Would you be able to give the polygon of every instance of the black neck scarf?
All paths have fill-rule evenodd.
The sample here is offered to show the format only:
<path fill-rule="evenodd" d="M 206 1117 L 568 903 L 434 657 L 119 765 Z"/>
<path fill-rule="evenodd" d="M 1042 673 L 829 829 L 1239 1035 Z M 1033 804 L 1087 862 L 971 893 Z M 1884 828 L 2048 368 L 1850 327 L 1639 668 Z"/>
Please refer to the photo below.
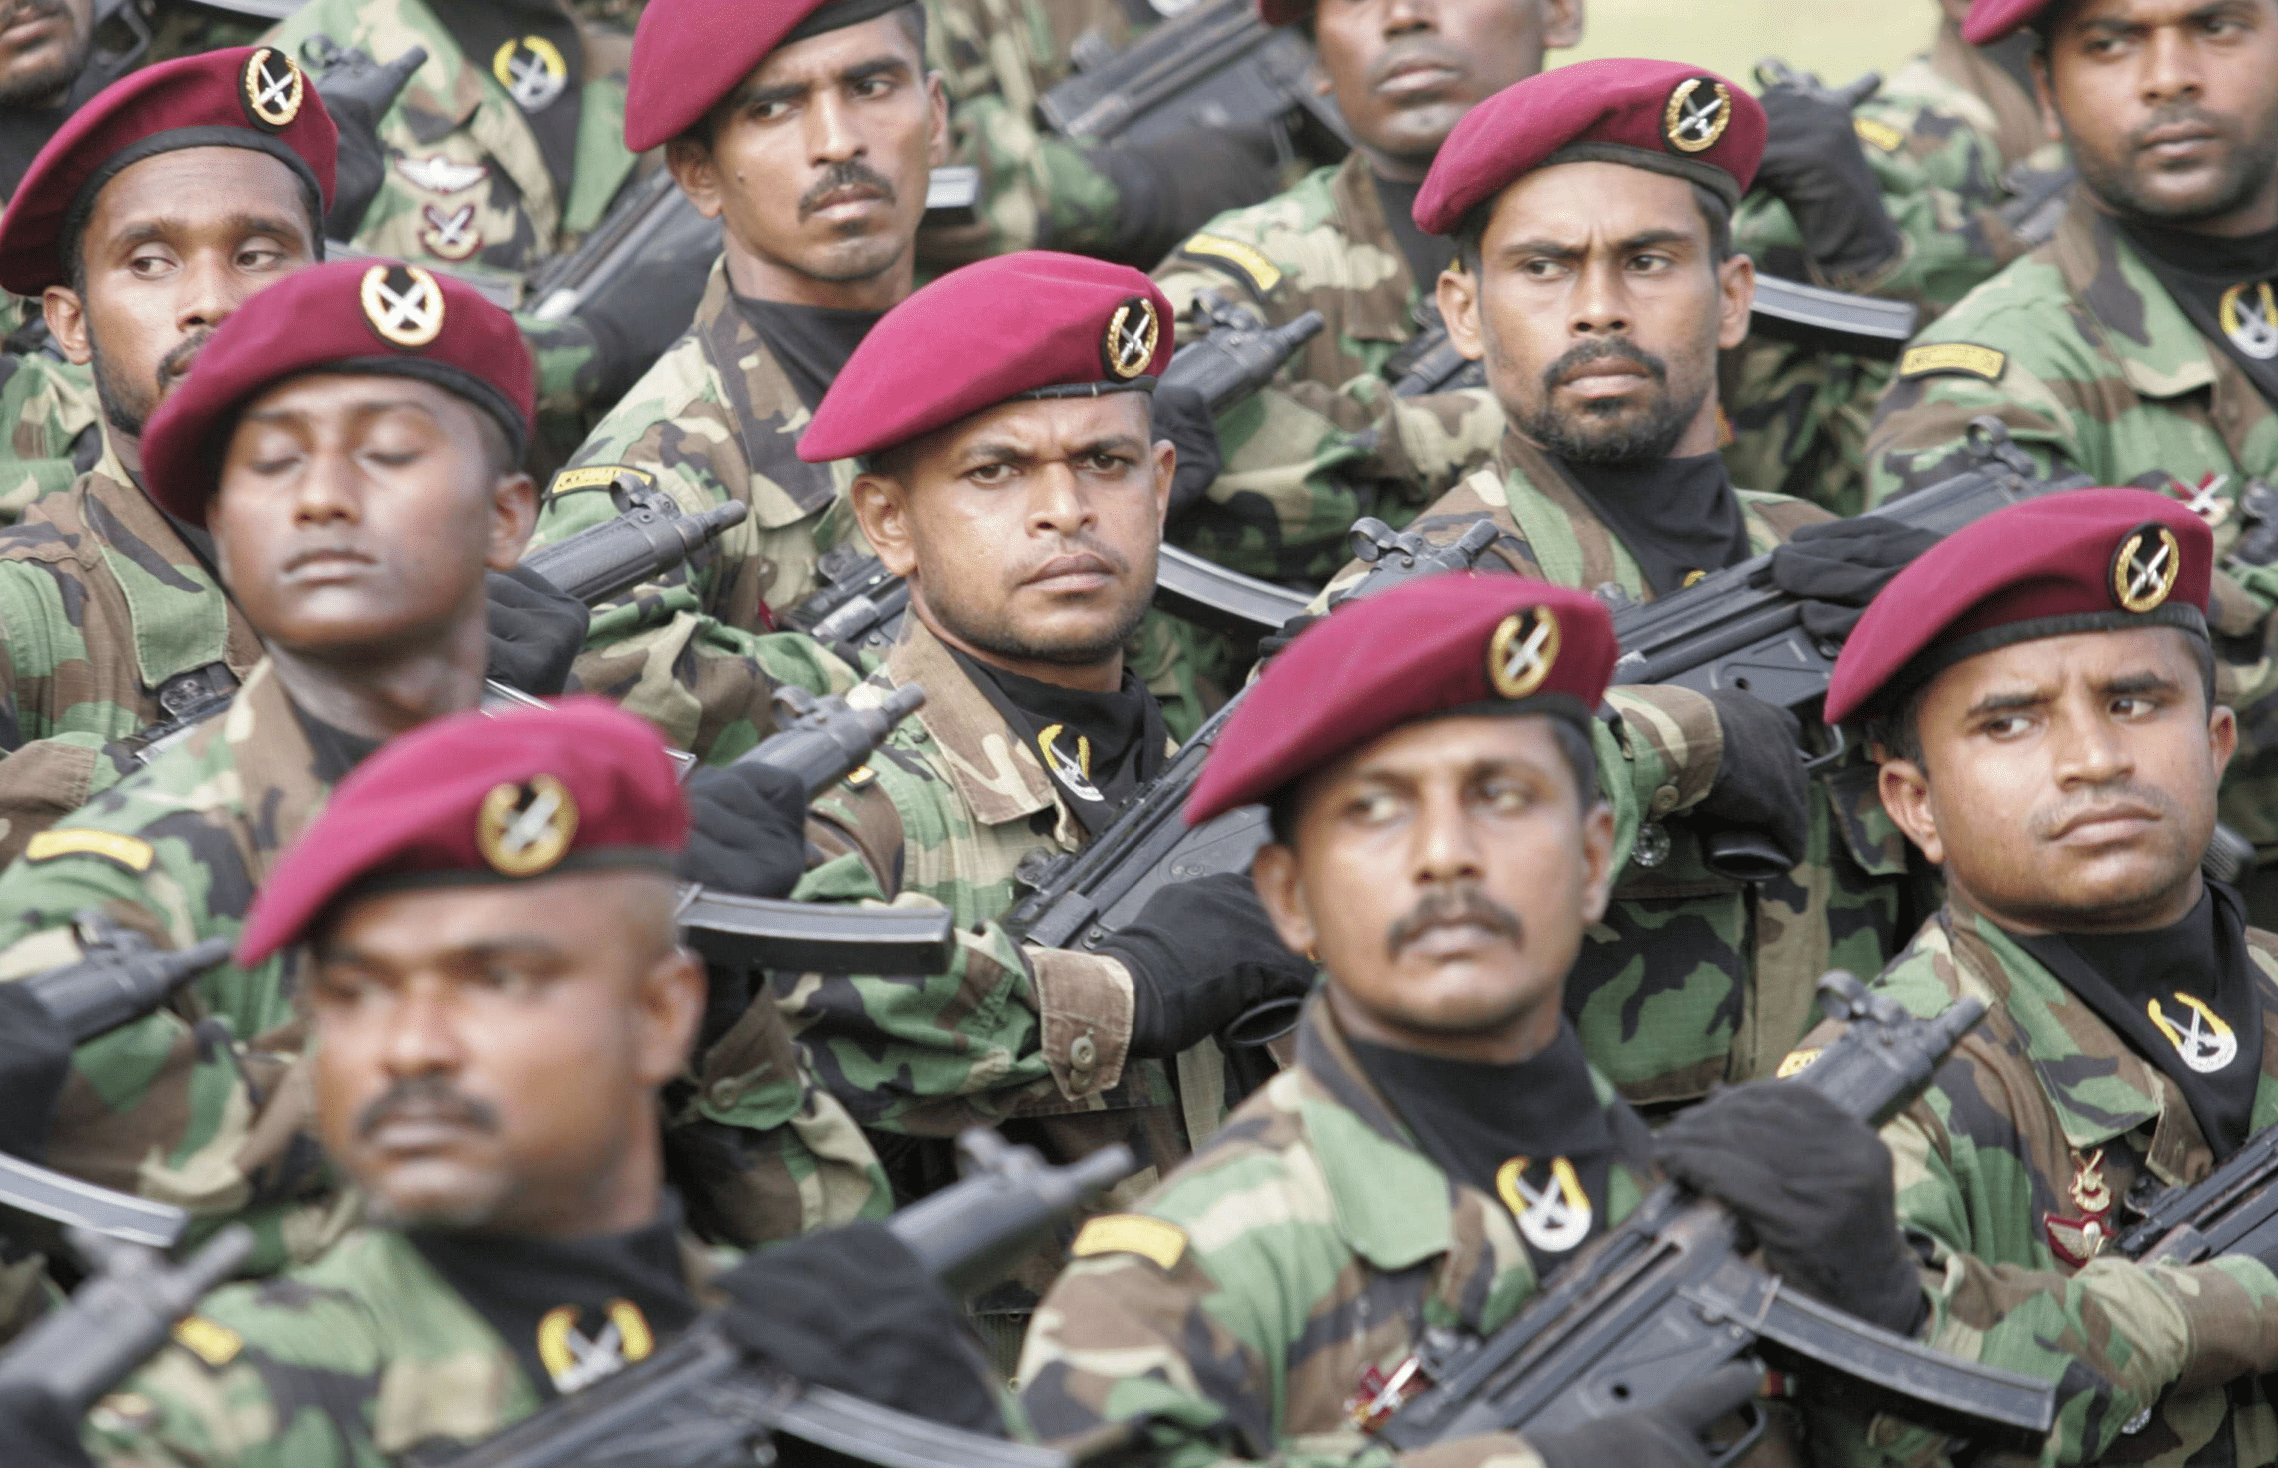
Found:
<path fill-rule="evenodd" d="M 577 25 L 565 8 L 552 0 L 450 0 L 433 8 L 436 16 L 462 48 L 470 64 L 491 75 L 511 95 L 535 136 L 558 198 L 566 203 L 574 170 L 584 72 L 582 44 Z"/>
<path fill-rule="evenodd" d="M 987 664 L 951 648 L 952 655 L 1009 724 L 1026 738 L 1087 831 L 1096 836 L 1110 824 L 1118 808 L 1161 772 L 1168 736 L 1157 700 L 1127 667 L 1116 693 L 1097 693 L 1042 682 Z"/>
<path fill-rule="evenodd" d="M 2262 1073 L 2262 1015 L 2244 935 L 2246 925 L 2241 900 L 2231 888 L 2212 881 L 2188 917 L 2168 928 L 2143 932 L 2019 937 L 2015 940 L 2178 1086 L 2220 1162 L 2245 1142 Z"/>
<path fill-rule="evenodd" d="M 288 703 L 314 754 L 317 774 L 329 785 L 336 785 L 379 748 L 384 741 L 354 734 L 318 719 L 301 708 L 297 702 L 287 699 Z"/>
<path fill-rule="evenodd" d="M 1434 299 L 1436 279 L 1455 257 L 1455 245 L 1452 239 L 1425 233 L 1414 222 L 1413 209 L 1422 182 L 1398 182 L 1385 179 L 1371 172 L 1378 199 L 1399 249 L 1426 300 Z"/>
<path fill-rule="evenodd" d="M 2267 402 L 2278 403 L 2278 229 L 2232 239 L 2196 234 L 2133 221 L 2114 220 L 2115 227 L 2201 333 L 2237 363 Z"/>
<path fill-rule="evenodd" d="M 1607 1185 L 1617 1160 L 1646 1161 L 1651 1143 L 1642 1122 L 1624 1105 L 1601 1107 L 1577 1035 L 1562 1016 L 1556 1040 L 1533 1058 L 1510 1064 L 1457 1061 L 1355 1040 L 1348 1041 L 1357 1060 L 1416 1138 L 1424 1154 L 1458 1180 L 1502 1200 L 1516 1220 L 1539 1279 L 1549 1277 L 1581 1244 L 1605 1231 Z"/>
<path fill-rule="evenodd" d="M 627 1233 L 570 1240 L 532 1239 L 436 1229 L 411 1230 L 405 1236 L 415 1249 L 506 1341 L 541 1396 L 567 1395 L 646 1356 L 693 1322 L 699 1312 L 686 1280 L 679 1236 L 681 1209 L 676 1196 L 667 1191 L 656 1221 Z"/>
<path fill-rule="evenodd" d="M 735 304 L 784 370 L 798 396 L 811 413 L 818 407 L 827 389 L 883 312 L 798 305 L 758 300 L 734 294 Z"/>
<path fill-rule="evenodd" d="M 1650 589 L 1657 597 L 1678 590 L 1700 576 L 1732 566 L 1752 554 L 1742 510 L 1721 454 L 1713 454 L 1618 465 L 1578 464 L 1547 455 L 1636 560 Z"/>

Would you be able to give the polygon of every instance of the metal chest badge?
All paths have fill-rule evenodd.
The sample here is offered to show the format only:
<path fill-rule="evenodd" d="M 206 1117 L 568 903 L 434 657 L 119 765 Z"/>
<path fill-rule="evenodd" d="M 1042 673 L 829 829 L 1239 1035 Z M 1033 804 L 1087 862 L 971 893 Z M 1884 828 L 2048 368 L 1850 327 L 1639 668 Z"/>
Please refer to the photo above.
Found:
<path fill-rule="evenodd" d="M 551 105 L 566 89 L 569 68 L 561 51 L 546 37 L 534 34 L 504 41 L 491 58 L 493 76 L 525 113 L 537 113 Z"/>
<path fill-rule="evenodd" d="M 1530 1158 L 1514 1157 L 1499 1166 L 1495 1180 L 1498 1195 L 1514 1215 L 1525 1242 L 1545 1253 L 1564 1253 L 1587 1239 L 1594 1219 L 1593 1206 L 1572 1162 L 1563 1156 L 1550 1160 L 1551 1184 L 1536 1189 L 1525 1178 Z"/>
<path fill-rule="evenodd" d="M 2206 1004 L 2195 997 L 2175 991 L 2171 996 L 2180 1007 L 2173 1018 L 2157 998 L 2147 1001 L 2147 1014 L 2156 1028 L 2169 1040 L 2190 1070 L 2206 1075 L 2224 1069 L 2238 1054 L 2238 1041 L 2232 1028 Z"/>
<path fill-rule="evenodd" d="M 1344 1402 L 1343 1409 L 1352 1425 L 1362 1432 L 1373 1433 L 1400 1410 L 1406 1403 L 1431 1385 L 1418 1355 L 1411 1355 L 1389 1372 L 1373 1363 L 1364 1371 L 1355 1390 Z"/>
<path fill-rule="evenodd" d="M 2218 318 L 2227 338 L 2242 354 L 2257 360 L 2268 360 L 2278 355 L 2278 300 L 2270 283 L 2265 280 L 2242 283 L 2227 288 L 2218 303 Z"/>
<path fill-rule="evenodd" d="M 2053 1212 L 2044 1214 L 2044 1228 L 2051 1250 L 2067 1265 L 2078 1268 L 2097 1256 L 2114 1236 L 2108 1218 L 2115 1199 L 2102 1170 L 2103 1148 L 2084 1158 L 2076 1157 L 2075 1176 L 2068 1191 L 2076 1212 L 2072 1217 Z"/>

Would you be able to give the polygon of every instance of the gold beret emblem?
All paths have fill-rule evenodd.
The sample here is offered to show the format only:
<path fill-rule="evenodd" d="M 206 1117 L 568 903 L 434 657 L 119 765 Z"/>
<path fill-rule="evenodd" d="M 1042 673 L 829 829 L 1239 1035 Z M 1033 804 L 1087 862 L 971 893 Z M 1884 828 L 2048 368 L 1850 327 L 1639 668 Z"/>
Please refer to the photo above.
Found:
<path fill-rule="evenodd" d="M 258 127 L 269 132 L 281 131 L 298 117 L 305 99 L 306 83 L 300 68 L 284 53 L 272 47 L 263 46 L 255 49 L 245 62 L 241 74 L 241 95 L 247 117 Z"/>
<path fill-rule="evenodd" d="M 1706 77 L 1693 77 L 1680 82 L 1669 95 L 1663 114 L 1663 131 L 1668 144 L 1679 152 L 1693 154 L 1707 150 L 1721 138 L 1729 125 L 1732 114 L 1732 98 L 1725 84 Z"/>
<path fill-rule="evenodd" d="M 578 826 L 578 810 L 573 797 L 559 779 L 542 773 L 525 782 L 503 782 L 487 792 L 478 811 L 476 836 L 479 853 L 497 871 L 510 877 L 525 877 L 544 872 L 559 863 L 569 850 Z"/>
<path fill-rule="evenodd" d="M 444 327 L 445 301 L 435 278 L 422 267 L 383 263 L 371 266 L 362 277 L 360 296 L 362 308 L 372 329 L 388 343 L 411 350 L 433 343 Z"/>
<path fill-rule="evenodd" d="M 2130 532 L 2122 541 L 2111 565 L 2111 587 L 2118 606 L 2132 613 L 2146 613 L 2162 605 L 2172 594 L 2181 570 L 2180 544 L 2174 533 L 2163 525 L 2145 524 Z"/>
<path fill-rule="evenodd" d="M 1547 607 L 1536 607 L 1505 617 L 1491 637 L 1488 650 L 1488 672 L 1491 685 L 1501 697 L 1514 700 L 1526 697 L 1538 689 L 1554 669 L 1560 647 L 1561 633 L 1557 618 Z"/>
<path fill-rule="evenodd" d="M 1142 375 L 1155 354 L 1160 334 L 1160 323 L 1153 302 L 1143 297 L 1132 297 L 1119 304 L 1107 323 L 1102 346 L 1102 360 L 1107 371 L 1117 380 L 1129 381 Z"/>

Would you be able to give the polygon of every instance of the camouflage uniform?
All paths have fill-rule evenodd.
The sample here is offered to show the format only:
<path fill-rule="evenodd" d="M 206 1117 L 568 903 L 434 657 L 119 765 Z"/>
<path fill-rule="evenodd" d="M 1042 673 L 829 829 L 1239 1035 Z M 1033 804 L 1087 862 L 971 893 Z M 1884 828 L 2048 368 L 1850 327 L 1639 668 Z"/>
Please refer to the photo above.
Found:
<path fill-rule="evenodd" d="M 1620 765 L 1608 764 L 1600 786 L 1615 806 L 1620 875 L 1606 917 L 1589 929 L 1583 953 L 1567 982 L 1566 1004 L 1591 1062 L 1639 1108 L 1697 1101 L 1715 1084 L 1767 1076 L 1813 1020 L 1816 980 L 1831 966 L 1871 973 L 1900 945 L 1906 913 L 1907 847 L 1880 807 L 1873 767 L 1856 758 L 1825 779 L 1826 800 L 1813 799 L 1806 859 L 1782 880 L 1750 885 L 1718 875 L 1705 864 L 1700 835 L 1679 817 L 1708 795 L 1722 759 L 1722 738 L 1714 708 L 1704 696 L 1680 688 L 1635 686 L 1609 693 Z M 1438 543 L 1450 543 L 1483 517 L 1506 531 L 1495 551 L 1512 570 L 1564 586 L 1591 589 L 1610 584 L 1640 602 L 1652 595 L 1631 555 L 1537 449 L 1513 432 L 1493 468 L 1479 471 L 1424 513 L 1412 527 Z M 1761 554 L 1825 512 L 1786 497 L 1739 491 L 1751 547 Z M 1367 570 L 1357 562 L 1331 583 L 1331 594 Z"/>
<path fill-rule="evenodd" d="M 0 454 L 0 526 L 19 522 L 36 499 L 70 488 L 74 480 L 92 468 L 103 450 L 103 414 L 94 385 L 91 366 L 76 366 L 47 350 L 0 352 L 0 420 L 11 424 L 9 442 Z"/>
<path fill-rule="evenodd" d="M 1535 1294 L 1539 1283 L 1511 1211 L 1498 1199 L 1452 1178 L 1422 1152 L 1357 1062 L 1324 1005 L 1316 999 L 1302 1026 L 1296 1062 L 1234 1113 L 1224 1130 L 1139 1205 L 1137 1216 L 1098 1220 L 1077 1245 L 1078 1258 L 1041 1305 L 1018 1371 L 1028 1418 L 1047 1440 L 1102 1438 L 1105 1425 L 1145 1421 L 1144 1460 L 1157 1468 L 1188 1468 L 1240 1459 L 1306 1468 L 1419 1461 L 1441 1468 L 1531 1468 L 1542 1461 L 1514 1435 L 1465 1437 L 1404 1458 L 1355 1429 L 1350 1402 L 1413 1358 L 1427 1329 L 1492 1333 Z M 1628 1216 L 1654 1179 L 1617 1159 L 1599 1205 L 1608 1224 Z M 1592 1075 L 1599 1104 L 1611 1114 L 1621 1105 L 1604 1078 Z"/>
<path fill-rule="evenodd" d="M 489 1322 L 398 1232 L 359 1228 L 319 1260 L 264 1283 L 231 1285 L 206 1297 L 159 1354 L 90 1412 L 82 1443 L 99 1468 L 133 1468 L 226 1463 L 238 1468 L 357 1468 L 395 1459 L 423 1443 L 478 1442 L 535 1413 L 545 1403 L 516 1353 Z M 685 1276 L 691 1295 L 703 1296 L 715 1266 L 711 1255 L 684 1241 Z"/>
<path fill-rule="evenodd" d="M 2214 1162 L 2208 1142 L 2177 1086 L 1983 914 L 1948 905 L 1874 984 L 1918 1016 L 1934 1015 L 1965 994 L 1983 1000 L 1990 1013 L 1937 1072 L 1928 1090 L 1881 1131 L 1893 1152 L 1900 1224 L 1936 1246 L 1924 1276 L 1933 1309 L 1920 1337 L 1935 1349 L 2057 1382 L 2059 1417 L 2042 1462 L 2267 1463 L 2278 1457 L 2278 1415 L 2250 1380 L 2223 1383 L 2244 1362 L 2271 1359 L 2278 1330 L 2278 1281 L 2262 1263 L 2236 1255 L 2184 1270 L 2089 1255 L 2083 1225 L 2099 1222 L 2104 1239 L 2126 1223 L 2115 1206 L 2138 1182 L 2160 1187 L 2199 1180 Z M 1813 1432 L 1820 1462 L 1916 1464 L 1937 1460 L 1945 1437 L 1886 1415 L 1864 1425 L 1822 1411 Z M 2278 937 L 2250 929 L 2246 935 L 2264 1016 L 2262 1074 L 2251 1112 L 2255 1131 L 2278 1122 Z M 1806 1042 L 1823 1045 L 1834 1029 L 1827 1025 Z M 2201 1365 L 2178 1381 L 2187 1360 Z"/>
<path fill-rule="evenodd" d="M 320 1253 L 350 1220 L 354 1204 L 340 1195 L 307 1127 L 311 1101 L 287 957 L 275 957 L 248 971 L 227 964 L 206 973 L 168 1007 L 80 1047 L 50 1135 L 49 1162 L 76 1177 L 184 1206 L 202 1232 L 235 1217 L 255 1226 L 260 1242 L 250 1268 L 266 1272 Z M 74 960 L 73 915 L 93 907 L 179 947 L 214 937 L 236 938 L 255 890 L 328 798 L 330 784 L 271 664 L 255 666 L 231 705 L 43 837 L 0 880 L 0 976 L 16 977 Z M 878 1206 L 874 1160 L 838 1105 L 788 1071 L 764 1006 L 713 1048 L 687 1106 L 672 1122 L 703 1120 L 772 1134 L 741 1176 L 723 1178 L 722 1217 L 811 1226 Z"/>

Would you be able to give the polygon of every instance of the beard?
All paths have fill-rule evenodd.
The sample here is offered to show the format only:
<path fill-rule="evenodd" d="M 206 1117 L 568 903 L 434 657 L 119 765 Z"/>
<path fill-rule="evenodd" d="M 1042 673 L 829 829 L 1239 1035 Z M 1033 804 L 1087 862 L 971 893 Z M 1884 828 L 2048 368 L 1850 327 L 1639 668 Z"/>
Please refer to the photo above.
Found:
<path fill-rule="evenodd" d="M 163 382 L 180 375 L 209 339 L 211 331 L 201 331 L 173 348 L 160 361 L 153 381 L 147 384 L 134 383 L 108 361 L 100 346 L 91 315 L 85 320 L 93 376 L 99 401 L 112 428 L 129 438 L 140 439 L 161 395 Z"/>
<path fill-rule="evenodd" d="M 1015 625 L 1002 603 L 992 609 L 976 606 L 954 591 L 946 597 L 933 594 L 948 584 L 942 577 L 932 578 L 925 605 L 944 630 L 973 649 L 998 660 L 1076 667 L 1097 666 L 1126 647 L 1150 609 L 1155 579 L 1153 552 L 1150 548 L 1147 574 L 1127 581 L 1128 599 L 1091 633 L 1053 638 L 1035 637 Z M 1126 559 L 1087 539 L 1069 547 L 1098 555 L 1119 571 L 1125 569 Z"/>
<path fill-rule="evenodd" d="M 2228 120 L 2196 108 L 2184 107 L 2162 114 L 2122 141 L 2116 156 L 2101 155 L 2084 146 L 2068 125 L 2062 131 L 2084 187 L 2119 214 L 2159 225 L 2186 226 L 2234 214 L 2250 205 L 2278 171 L 2278 108 L 2264 121 L 2260 135 L 2240 137 L 2240 128 Z M 2177 200 L 2161 196 L 2148 182 L 2154 172 L 2130 166 L 2139 153 L 2138 138 L 2152 128 L 2184 121 L 2204 124 L 2226 140 L 2229 146 L 2216 176 L 2196 199 Z"/>
<path fill-rule="evenodd" d="M 1667 457 L 1706 403 L 1709 381 L 1672 387 L 1667 362 L 1623 337 L 1586 341 L 1564 353 L 1542 372 L 1542 399 L 1511 416 L 1522 434 L 1571 464 L 1614 465 L 1651 462 Z M 1556 389 L 1579 368 L 1608 359 L 1623 359 L 1643 366 L 1652 383 L 1643 403 L 1615 400 L 1589 400 L 1571 412 L 1555 406 Z"/>
<path fill-rule="evenodd" d="M 0 82 L 0 108 L 17 109 L 34 107 L 54 99 L 84 73 L 93 47 L 93 24 L 79 28 L 63 0 L 22 0 L 0 11 L 0 30 L 34 18 L 61 16 L 74 25 L 58 59 L 37 69 L 20 72 Z"/>

